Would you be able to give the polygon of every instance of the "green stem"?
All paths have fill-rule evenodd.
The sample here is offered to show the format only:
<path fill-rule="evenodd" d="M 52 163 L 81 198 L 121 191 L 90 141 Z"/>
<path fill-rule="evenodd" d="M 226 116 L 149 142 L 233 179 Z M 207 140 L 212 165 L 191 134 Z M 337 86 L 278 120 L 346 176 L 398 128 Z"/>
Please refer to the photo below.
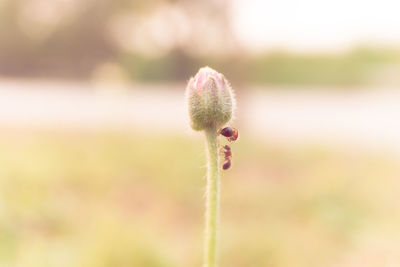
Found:
<path fill-rule="evenodd" d="M 206 134 L 208 157 L 207 189 L 206 190 L 206 220 L 205 243 L 205 252 L 204 267 L 217 267 L 217 246 L 218 232 L 219 210 L 219 193 L 220 189 L 219 168 L 219 157 L 217 139 L 217 128 L 206 129 Z"/>

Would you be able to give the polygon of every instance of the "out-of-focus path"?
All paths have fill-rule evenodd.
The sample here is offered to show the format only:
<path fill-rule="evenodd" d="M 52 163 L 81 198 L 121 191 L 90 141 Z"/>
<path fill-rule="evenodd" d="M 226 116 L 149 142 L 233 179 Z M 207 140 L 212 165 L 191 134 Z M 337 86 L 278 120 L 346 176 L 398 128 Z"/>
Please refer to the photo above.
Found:
<path fill-rule="evenodd" d="M 370 147 L 378 147 L 383 146 L 400 150 L 400 91 L 388 89 L 370 89 L 360 90 L 332 90 L 328 91 L 306 90 L 277 91 L 253 93 L 248 100 L 250 104 L 246 112 L 247 125 L 252 128 L 256 127 L 261 131 L 271 137 L 281 140 L 304 141 L 319 141 L 366 145 Z"/>
<path fill-rule="evenodd" d="M 7 128 L 57 128 L 110 129 L 173 132 L 188 132 L 186 110 L 184 100 L 184 85 L 167 88 L 160 86 L 134 86 L 128 90 L 113 86 L 101 87 L 85 84 L 73 83 L 18 81 L 0 81 L 0 127 Z M 283 90 L 248 90 L 240 92 L 239 107 L 240 116 L 237 123 L 245 133 L 275 141 L 291 142 L 296 141 L 348 142 L 372 146 L 379 146 L 383 145 L 400 149 L 400 91 L 390 90 L 322 90 L 287 89 Z"/>
<path fill-rule="evenodd" d="M 183 90 L 164 90 L 157 86 L 141 86 L 144 88 L 126 88 L 111 86 L 94 86 L 89 84 L 73 83 L 38 82 L 0 82 L 0 126 L 14 127 L 75 128 L 92 129 L 118 127 L 119 129 L 146 128 L 160 130 L 170 130 L 181 129 L 184 124 L 185 115 Z"/>

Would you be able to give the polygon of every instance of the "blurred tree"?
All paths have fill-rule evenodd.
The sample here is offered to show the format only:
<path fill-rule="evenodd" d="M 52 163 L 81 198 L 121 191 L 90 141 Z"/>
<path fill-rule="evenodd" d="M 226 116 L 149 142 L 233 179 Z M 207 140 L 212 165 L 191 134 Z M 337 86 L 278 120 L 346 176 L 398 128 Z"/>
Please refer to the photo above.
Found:
<path fill-rule="evenodd" d="M 229 16 L 229 1 L 223 0 L 196 1 L 178 0 L 173 1 L 161 0 L 140 1 L 136 0 L 107 0 L 69 1 L 55 0 L 50 2 L 42 0 L 4 0 L 3 5 L 0 9 L 0 74 L 3 75 L 88 78 L 99 63 L 107 61 L 118 61 L 123 55 L 137 55 L 130 58 L 143 58 L 137 61 L 131 60 L 129 65 L 124 65 L 133 70 L 146 69 L 145 65 L 155 61 L 151 59 L 138 48 L 139 44 L 147 48 L 153 48 L 152 53 L 165 60 L 163 74 L 154 78 L 165 77 L 169 79 L 179 79 L 187 76 L 188 72 L 192 73 L 195 68 L 193 58 L 210 54 L 233 53 L 237 44 L 233 37 Z M 132 22 L 123 33 L 123 41 L 128 40 L 138 32 L 137 36 L 128 50 L 117 42 L 110 33 L 110 26 L 121 16 L 127 14 L 133 18 Z M 161 48 L 154 37 L 161 34 L 161 38 L 170 40 L 160 55 Z M 155 19 L 162 20 L 158 27 L 151 27 Z M 132 75 L 134 77 L 149 77 L 148 73 Z M 163 31 L 167 31 L 169 36 L 162 36 Z M 183 28 L 187 30 L 182 34 L 178 34 Z M 159 39 L 159 43 L 166 42 Z"/>

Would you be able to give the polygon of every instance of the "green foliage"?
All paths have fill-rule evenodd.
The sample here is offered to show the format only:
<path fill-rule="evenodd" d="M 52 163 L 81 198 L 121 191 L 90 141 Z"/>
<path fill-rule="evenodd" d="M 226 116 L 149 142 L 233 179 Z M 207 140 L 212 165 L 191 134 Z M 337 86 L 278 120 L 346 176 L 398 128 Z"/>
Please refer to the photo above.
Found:
<path fill-rule="evenodd" d="M 0 142 L 0 219 L 0 266 L 65 267 L 123 267 L 128 266 L 153 267 L 202 266 L 202 249 L 205 155 L 202 142 L 186 137 L 161 134 L 109 133 L 83 133 L 41 132 L 7 133 L 2 131 Z M 360 257 L 367 267 L 373 267 L 376 244 L 385 244 L 386 251 L 397 251 L 400 216 L 396 214 L 399 182 L 398 175 L 400 171 L 398 163 L 384 155 L 363 153 L 335 148 L 310 146 L 300 147 L 263 144 L 243 138 L 234 145 L 233 165 L 231 170 L 222 173 L 221 209 L 221 266 L 239 267 L 243 266 L 276 267 L 318 267 L 338 264 L 339 259 L 345 262 Z M 385 233 L 376 230 L 385 228 Z"/>
<path fill-rule="evenodd" d="M 347 53 L 331 54 L 295 54 L 280 52 L 276 52 L 259 57 L 255 59 L 250 72 L 250 79 L 256 83 L 290 85 L 345 86 L 353 86 L 368 85 L 370 81 L 371 75 L 376 75 L 379 70 L 386 65 L 393 64 L 400 62 L 400 52 L 396 50 L 359 48 Z"/>

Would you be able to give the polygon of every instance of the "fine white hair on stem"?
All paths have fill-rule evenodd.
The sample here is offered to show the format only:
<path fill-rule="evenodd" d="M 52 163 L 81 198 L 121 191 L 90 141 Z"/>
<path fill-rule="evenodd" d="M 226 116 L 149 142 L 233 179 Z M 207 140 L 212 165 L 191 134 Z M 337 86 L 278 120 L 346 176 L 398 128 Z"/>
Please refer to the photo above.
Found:
<path fill-rule="evenodd" d="M 189 119 L 189 123 L 192 129 L 197 131 L 201 131 L 205 132 L 206 142 L 207 162 L 206 189 L 204 193 L 205 203 L 206 201 L 204 241 L 204 267 L 217 267 L 218 230 L 219 226 L 220 192 L 220 167 L 219 169 L 220 158 L 218 136 L 219 136 L 218 129 L 224 125 L 232 121 L 236 104 L 235 95 L 229 83 L 223 74 L 217 72 L 209 67 L 205 67 L 200 69 L 196 75 L 189 79 L 186 91 L 186 100 L 188 107 Z"/>

